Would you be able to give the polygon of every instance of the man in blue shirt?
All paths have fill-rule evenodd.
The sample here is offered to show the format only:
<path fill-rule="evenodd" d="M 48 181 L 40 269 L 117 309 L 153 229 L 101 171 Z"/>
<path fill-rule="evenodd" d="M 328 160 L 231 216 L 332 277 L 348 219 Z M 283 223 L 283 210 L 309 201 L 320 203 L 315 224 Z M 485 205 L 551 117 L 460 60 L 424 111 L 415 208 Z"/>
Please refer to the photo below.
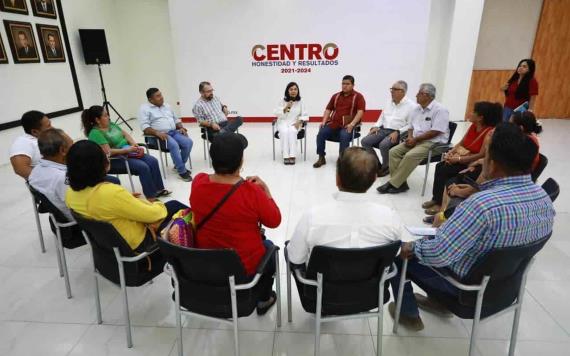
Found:
<path fill-rule="evenodd" d="M 186 162 L 188 161 L 193 144 L 193 141 L 187 136 L 187 131 L 183 126 L 180 120 L 175 114 L 168 104 L 164 103 L 164 99 L 158 88 L 149 88 L 146 92 L 148 103 L 141 105 L 139 112 L 139 124 L 145 135 L 151 135 L 164 142 L 160 142 L 161 147 L 165 148 L 164 141 L 166 143 L 176 169 L 181 179 L 185 181 L 192 181 L 191 173 L 186 167 Z"/>
<path fill-rule="evenodd" d="M 552 230 L 555 212 L 550 198 L 542 188 L 532 182 L 529 172 L 538 149 L 535 143 L 516 126 L 512 124 L 503 124 L 496 128 L 483 165 L 483 174 L 486 180 L 480 187 L 480 191 L 472 195 L 458 206 L 452 216 L 437 232 L 433 239 L 423 239 L 402 245 L 400 258 L 410 259 L 408 266 L 408 275 L 412 281 L 418 281 L 452 296 L 458 295 L 458 290 L 434 272 L 429 267 L 446 267 L 461 278 L 465 277 L 476 262 L 491 250 L 498 248 L 530 244 L 547 236 Z M 413 293 L 411 282 L 404 285 L 401 323 L 410 329 L 419 330 L 423 329 L 423 324 L 419 316 L 418 306 L 442 314 L 448 312 L 431 299 Z M 397 296 L 399 278 L 394 278 L 391 282 L 394 293 Z M 395 306 L 392 302 L 388 308 L 393 317 L 395 313 Z M 395 262 L 401 266 L 401 259 L 397 258 Z"/>

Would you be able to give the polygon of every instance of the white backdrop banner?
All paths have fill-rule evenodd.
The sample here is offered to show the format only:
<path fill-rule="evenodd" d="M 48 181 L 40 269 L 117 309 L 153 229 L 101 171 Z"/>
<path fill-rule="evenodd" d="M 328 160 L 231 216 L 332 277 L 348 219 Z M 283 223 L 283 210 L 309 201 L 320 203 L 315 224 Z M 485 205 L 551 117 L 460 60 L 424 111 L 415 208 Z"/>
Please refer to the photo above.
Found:
<path fill-rule="evenodd" d="M 298 83 L 301 95 L 311 116 L 321 115 L 332 94 L 339 91 L 342 77 L 346 74 L 355 76 L 355 89 L 363 94 L 367 103 L 367 110 L 380 110 L 389 98 L 389 89 L 394 81 L 402 79 L 409 83 L 409 95 L 414 96 L 420 83 L 425 54 L 430 2 L 425 0 L 364 0 L 360 1 L 290 0 L 286 2 L 261 0 L 234 1 L 228 0 L 169 0 L 171 23 L 182 117 L 191 117 L 193 104 L 199 96 L 198 85 L 200 81 L 211 81 L 216 93 L 231 110 L 245 117 L 269 117 L 283 95 L 287 82 L 294 81 Z"/>

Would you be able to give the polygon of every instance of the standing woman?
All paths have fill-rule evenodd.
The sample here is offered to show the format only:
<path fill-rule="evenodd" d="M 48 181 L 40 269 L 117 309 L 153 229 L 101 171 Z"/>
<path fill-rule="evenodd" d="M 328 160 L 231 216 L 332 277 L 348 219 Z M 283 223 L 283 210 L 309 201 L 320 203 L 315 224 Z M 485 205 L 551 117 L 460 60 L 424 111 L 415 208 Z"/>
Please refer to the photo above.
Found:
<path fill-rule="evenodd" d="M 297 135 L 302 125 L 301 116 L 306 116 L 307 114 L 304 106 L 301 100 L 300 91 L 298 85 L 294 82 L 290 82 L 286 87 L 283 99 L 273 113 L 277 116 L 277 127 L 282 145 L 282 149 L 284 164 L 289 165 L 294 165 L 297 153 Z"/>
<path fill-rule="evenodd" d="M 532 112 L 535 100 L 538 93 L 538 83 L 534 77 L 535 69 L 535 62 L 531 59 L 524 59 L 519 62 L 516 70 L 506 84 L 501 89 L 505 94 L 505 101 L 503 113 L 503 122 L 508 122 L 510 117 L 515 109 L 524 103 L 528 101 L 528 110 Z"/>
<path fill-rule="evenodd" d="M 142 150 L 130 135 L 115 124 L 110 122 L 109 116 L 102 106 L 95 105 L 83 111 L 82 116 L 82 121 L 84 132 L 88 139 L 100 145 L 107 156 L 111 157 L 116 156 L 127 155 L 128 164 L 132 173 L 139 176 L 145 197 L 150 201 L 154 200 L 158 197 L 170 195 L 171 191 L 165 190 L 157 160 L 150 155 L 144 154 Z M 122 174 L 127 172 L 124 163 L 116 160 L 111 160 L 111 165 L 110 172 Z"/>

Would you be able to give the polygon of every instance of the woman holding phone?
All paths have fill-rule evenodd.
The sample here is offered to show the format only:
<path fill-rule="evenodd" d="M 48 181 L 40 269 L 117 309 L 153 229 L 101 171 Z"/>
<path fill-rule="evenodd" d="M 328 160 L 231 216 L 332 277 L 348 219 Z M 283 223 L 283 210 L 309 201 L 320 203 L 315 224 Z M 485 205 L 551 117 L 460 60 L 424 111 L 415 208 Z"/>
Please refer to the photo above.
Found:
<path fill-rule="evenodd" d="M 296 82 L 290 82 L 286 87 L 283 99 L 273 113 L 277 116 L 277 129 L 279 133 L 279 137 L 281 141 L 283 158 L 285 165 L 294 165 L 297 153 L 297 135 L 302 125 L 301 117 L 307 116 L 304 104 L 301 100 L 300 91 Z"/>
<path fill-rule="evenodd" d="M 515 71 L 506 84 L 501 87 L 501 89 L 505 94 L 505 100 L 503 114 L 503 122 L 508 122 L 514 110 L 528 101 L 528 110 L 531 111 L 533 110 L 536 97 L 538 94 L 538 83 L 534 77 L 535 69 L 535 62 L 531 59 L 522 59 L 519 63 Z"/>

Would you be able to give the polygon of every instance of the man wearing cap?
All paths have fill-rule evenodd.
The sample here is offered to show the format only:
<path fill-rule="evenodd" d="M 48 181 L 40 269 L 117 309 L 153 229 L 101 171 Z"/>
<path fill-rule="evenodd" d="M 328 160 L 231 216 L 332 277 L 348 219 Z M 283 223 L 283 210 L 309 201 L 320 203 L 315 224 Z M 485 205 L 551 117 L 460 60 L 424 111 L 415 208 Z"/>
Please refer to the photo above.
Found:
<path fill-rule="evenodd" d="M 195 176 L 192 186 L 190 200 L 195 220 L 198 224 L 217 208 L 214 213 L 202 226 L 196 239 L 196 247 L 208 249 L 234 249 L 239 256 L 247 275 L 253 278 L 260 262 L 264 256 L 268 245 L 272 245 L 271 241 L 262 239 L 259 226 L 263 225 L 269 228 L 277 228 L 281 222 L 280 211 L 264 181 L 256 176 L 241 178 L 240 173 L 243 162 L 243 153 L 248 143 L 243 135 L 231 133 L 222 133 L 215 137 L 210 148 L 210 153 L 214 174 L 201 173 Z M 272 291 L 274 267 L 275 264 L 270 262 L 258 285 L 260 289 L 260 299 L 257 304 L 257 313 L 261 315 L 266 313 L 276 301 L 276 294 Z"/>

